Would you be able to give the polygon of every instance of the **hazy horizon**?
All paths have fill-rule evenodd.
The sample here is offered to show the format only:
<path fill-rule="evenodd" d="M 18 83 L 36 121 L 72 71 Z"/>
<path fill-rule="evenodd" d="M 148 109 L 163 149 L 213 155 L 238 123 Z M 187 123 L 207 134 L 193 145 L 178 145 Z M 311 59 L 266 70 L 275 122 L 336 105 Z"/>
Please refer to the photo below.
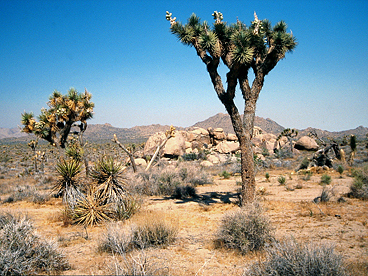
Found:
<path fill-rule="evenodd" d="M 243 1 L 143 1 L 29 0 L 0 0 L 0 111 L 0 128 L 13 128 L 20 124 L 21 113 L 25 111 L 39 115 L 42 107 L 47 107 L 48 98 L 55 89 L 64 94 L 73 86 L 81 93 L 85 88 L 92 93 L 92 100 L 95 104 L 94 117 L 89 124 L 108 124 L 121 128 L 156 124 L 187 127 L 220 113 L 227 113 L 217 97 L 205 67 L 196 54 L 195 49 L 182 45 L 169 31 L 170 24 L 165 19 L 165 10 L 169 11 L 183 23 L 194 12 L 203 20 L 213 23 L 212 13 L 216 10 L 222 12 L 226 22 L 233 23 L 238 18 L 249 26 L 255 10 L 260 19 L 269 19 L 274 26 L 278 21 L 284 20 L 297 39 L 298 45 L 293 53 L 287 55 L 267 76 L 257 104 L 256 116 L 271 119 L 284 127 L 302 129 L 310 127 L 331 131 L 342 131 L 368 125 L 368 58 L 366 54 L 368 26 L 368 1 L 361 0 L 345 1 Z M 242 95 L 237 91 L 238 112 L 243 113 Z M 225 65 L 220 65 L 220 73 L 225 76 Z"/>

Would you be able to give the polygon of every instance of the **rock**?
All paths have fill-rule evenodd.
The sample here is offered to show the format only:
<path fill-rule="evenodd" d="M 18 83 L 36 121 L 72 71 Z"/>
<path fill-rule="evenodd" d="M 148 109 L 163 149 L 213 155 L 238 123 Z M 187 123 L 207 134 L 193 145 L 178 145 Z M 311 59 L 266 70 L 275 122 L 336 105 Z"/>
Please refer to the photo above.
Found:
<path fill-rule="evenodd" d="M 213 164 L 218 164 L 220 161 L 221 160 L 217 157 L 213 155 L 209 155 L 207 158 L 207 160 L 211 162 Z"/>
<path fill-rule="evenodd" d="M 202 148 L 205 145 L 211 144 L 209 132 L 206 130 L 202 128 L 195 128 L 195 129 L 186 133 L 186 141 L 191 142 L 191 143 L 196 142 L 196 146 L 197 145 Z"/>
<path fill-rule="evenodd" d="M 144 156 L 153 156 L 157 148 L 166 137 L 164 132 L 158 132 L 148 138 L 147 142 L 145 144 L 144 151 L 143 149 Z"/>
<path fill-rule="evenodd" d="M 239 150 L 239 143 L 237 142 L 223 141 L 216 145 L 215 150 L 219 152 L 220 153 L 231 153 L 236 151 Z"/>
<path fill-rule="evenodd" d="M 136 160 L 135 158 L 135 163 L 137 166 L 141 166 L 146 167 L 147 165 L 147 163 L 145 159 L 141 158 L 137 158 Z"/>
<path fill-rule="evenodd" d="M 203 167 L 210 167 L 214 165 L 209 161 L 205 160 L 206 161 L 203 161 L 199 164 Z"/>
<path fill-rule="evenodd" d="M 187 141 L 185 141 L 185 149 L 192 148 L 192 143 Z"/>
<path fill-rule="evenodd" d="M 175 136 L 169 139 L 164 147 L 163 152 L 164 156 L 182 156 L 185 152 L 186 147 L 185 143 L 186 133 L 185 131 L 176 131 L 175 134 Z"/>
<path fill-rule="evenodd" d="M 314 139 L 308 136 L 303 136 L 298 140 L 294 146 L 296 149 L 301 150 L 315 151 L 318 150 L 319 146 L 318 145 Z"/>
<path fill-rule="evenodd" d="M 236 135 L 232 133 L 228 133 L 227 138 L 228 141 L 237 141 L 238 139 Z"/>
<path fill-rule="evenodd" d="M 260 127 L 256 126 L 254 126 L 253 131 L 253 137 L 257 136 L 263 133 L 263 131 Z"/>

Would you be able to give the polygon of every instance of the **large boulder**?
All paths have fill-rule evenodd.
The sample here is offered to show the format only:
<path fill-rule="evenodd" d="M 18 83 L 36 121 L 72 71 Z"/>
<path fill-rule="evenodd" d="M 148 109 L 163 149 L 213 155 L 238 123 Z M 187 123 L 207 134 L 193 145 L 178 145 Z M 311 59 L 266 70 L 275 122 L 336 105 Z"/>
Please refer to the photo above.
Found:
<path fill-rule="evenodd" d="M 232 133 L 228 133 L 227 138 L 228 141 L 237 141 L 238 139 L 236 135 Z"/>
<path fill-rule="evenodd" d="M 221 141 L 220 143 L 216 145 L 215 150 L 220 153 L 228 153 L 237 152 L 235 151 L 239 150 L 239 143 L 237 142 L 225 141 Z"/>
<path fill-rule="evenodd" d="M 211 143 L 209 133 L 208 131 L 202 128 L 196 128 L 192 130 L 187 132 L 186 135 L 186 141 L 193 143 L 195 146 L 194 148 L 198 147 L 202 148 L 204 145 L 208 145 Z"/>
<path fill-rule="evenodd" d="M 157 148 L 162 142 L 166 137 L 164 132 L 158 132 L 148 138 L 147 143 L 146 141 L 145 146 L 143 152 L 144 156 L 153 156 Z"/>
<path fill-rule="evenodd" d="M 314 139 L 308 136 L 303 136 L 298 140 L 294 146 L 295 149 L 302 150 L 314 151 L 318 150 L 319 146 L 318 145 Z"/>
<path fill-rule="evenodd" d="M 178 156 L 182 156 L 186 151 L 185 152 L 186 147 L 185 143 L 186 139 L 186 132 L 184 131 L 175 131 L 175 136 L 169 139 L 166 144 L 163 150 L 163 151 L 164 156 L 171 156 L 169 157 Z"/>

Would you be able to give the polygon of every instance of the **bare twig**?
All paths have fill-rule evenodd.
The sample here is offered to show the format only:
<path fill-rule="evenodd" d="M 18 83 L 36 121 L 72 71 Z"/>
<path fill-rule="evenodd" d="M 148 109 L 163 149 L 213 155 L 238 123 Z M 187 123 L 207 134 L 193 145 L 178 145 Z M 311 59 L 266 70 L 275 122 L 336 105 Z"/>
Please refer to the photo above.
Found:
<path fill-rule="evenodd" d="M 153 163 L 159 152 L 165 145 L 166 143 L 170 138 L 175 136 L 175 127 L 171 126 L 170 125 L 170 129 L 165 133 L 166 135 L 166 137 L 162 142 L 157 148 L 152 158 L 146 168 L 145 171 L 148 171 Z"/>
<path fill-rule="evenodd" d="M 130 159 L 133 169 L 134 172 L 137 172 L 137 168 L 136 165 L 135 160 L 132 153 L 121 144 L 118 140 L 116 134 L 114 134 L 114 138 L 111 140 L 116 143 L 117 143 L 119 147 L 123 149 L 123 151 L 125 151 L 128 155 Z"/>

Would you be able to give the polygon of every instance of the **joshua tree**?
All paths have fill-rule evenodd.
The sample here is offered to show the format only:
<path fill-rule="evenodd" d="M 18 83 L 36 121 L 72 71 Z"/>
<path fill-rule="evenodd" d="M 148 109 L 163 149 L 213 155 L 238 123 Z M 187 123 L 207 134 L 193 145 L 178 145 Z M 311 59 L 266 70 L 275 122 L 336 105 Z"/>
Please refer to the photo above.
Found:
<path fill-rule="evenodd" d="M 32 112 L 30 113 L 25 112 L 21 115 L 22 117 L 21 121 L 24 126 L 22 131 L 26 133 L 34 133 L 36 136 L 49 142 L 53 145 L 58 147 L 65 148 L 65 144 L 73 126 L 79 127 L 79 131 L 75 132 L 81 135 L 87 129 L 87 120 L 92 118 L 94 103 L 90 101 L 92 96 L 86 89 L 84 93 L 78 93 L 74 88 L 70 88 L 67 95 L 63 95 L 59 92 L 55 90 L 49 99 L 48 105 L 49 109 L 41 108 L 41 115 L 38 116 L 39 122 L 35 120 Z M 80 125 L 75 123 L 80 122 Z"/>
<path fill-rule="evenodd" d="M 218 97 L 225 107 L 231 119 L 234 130 L 240 143 L 241 157 L 242 193 L 241 191 L 242 204 L 253 201 L 255 194 L 255 173 L 251 140 L 253 132 L 256 103 L 264 83 L 265 76 L 276 66 L 279 61 L 285 57 L 286 52 L 291 52 L 297 45 L 295 37 L 287 32 L 287 24 L 282 20 L 273 27 L 268 20 L 259 20 L 255 12 L 254 14 L 255 20 L 248 26 L 238 20 L 235 24 L 228 25 L 223 19 L 222 13 L 215 11 L 213 15 L 215 22 L 212 28 L 205 20 L 202 24 L 200 18 L 194 14 L 188 19 L 188 23 L 184 25 L 173 18 L 171 13 L 166 12 L 166 19 L 171 22 L 170 32 L 177 36 L 182 43 L 194 47 L 197 54 L 205 65 Z M 245 103 L 243 122 L 234 101 L 236 87 L 238 83 Z M 221 60 L 229 70 L 226 76 L 227 87 L 225 88 L 218 71 Z M 247 75 L 251 69 L 255 75 L 251 86 Z"/>
<path fill-rule="evenodd" d="M 290 146 L 290 150 L 292 154 L 293 152 L 293 146 L 292 139 L 298 136 L 298 131 L 294 129 L 286 128 L 288 129 L 284 129 L 277 138 L 277 142 L 278 141 L 283 137 L 285 137 L 288 139 Z"/>

